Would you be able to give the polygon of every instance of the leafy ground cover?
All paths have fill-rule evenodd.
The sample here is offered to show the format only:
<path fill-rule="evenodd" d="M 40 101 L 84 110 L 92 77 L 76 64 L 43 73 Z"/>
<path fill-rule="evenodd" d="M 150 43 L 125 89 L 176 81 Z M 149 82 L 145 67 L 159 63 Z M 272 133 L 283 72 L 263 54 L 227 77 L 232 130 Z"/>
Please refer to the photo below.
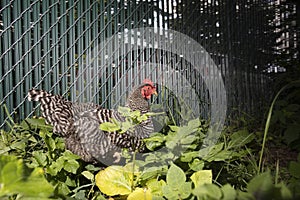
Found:
<path fill-rule="evenodd" d="M 53 134 L 51 126 L 46 125 L 42 118 L 33 118 L 27 119 L 20 123 L 15 123 L 13 119 L 7 122 L 10 130 L 1 130 L 0 145 L 0 199 L 126 199 L 130 200 L 149 199 L 211 199 L 236 200 L 269 199 L 300 199 L 300 165 L 299 142 L 300 107 L 295 98 L 300 96 L 296 89 L 288 94 L 284 100 L 279 101 L 271 106 L 265 127 L 260 128 L 249 119 L 241 120 L 236 124 L 225 127 L 218 142 L 210 147 L 202 148 L 204 138 L 212 130 L 208 125 L 208 121 L 197 119 L 191 119 L 185 125 L 177 126 L 171 123 L 158 132 L 153 133 L 145 142 L 149 152 L 143 154 L 142 159 L 138 158 L 124 150 L 124 154 L 127 161 L 125 166 L 102 166 L 85 163 L 77 156 L 66 150 L 63 139 Z M 105 124 L 100 127 L 106 130 L 117 130 L 121 132 L 148 118 L 136 112 L 132 113 L 123 109 L 129 119 L 124 123 L 114 122 L 110 124 Z M 291 105 L 287 98 L 291 99 L 295 102 Z M 270 117 L 274 108 L 273 117 Z"/>

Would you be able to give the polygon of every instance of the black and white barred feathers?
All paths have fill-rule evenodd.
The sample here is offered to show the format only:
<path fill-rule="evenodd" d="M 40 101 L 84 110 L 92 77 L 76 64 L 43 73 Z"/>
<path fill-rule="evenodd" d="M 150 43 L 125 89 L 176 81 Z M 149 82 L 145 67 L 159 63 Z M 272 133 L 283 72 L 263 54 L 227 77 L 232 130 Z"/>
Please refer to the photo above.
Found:
<path fill-rule="evenodd" d="M 143 139 L 148 137 L 153 131 L 153 124 L 151 118 L 148 118 L 147 120 L 136 126 L 134 131 L 128 132 L 121 134 L 117 132 L 106 132 L 99 129 L 99 125 L 104 122 L 109 122 L 112 117 L 120 121 L 124 121 L 124 118 L 117 110 L 101 108 L 99 105 L 91 103 L 82 103 L 72 102 L 67 100 L 61 96 L 57 95 L 53 95 L 45 91 L 32 89 L 28 93 L 28 101 L 39 101 L 42 115 L 45 119 L 47 123 L 52 125 L 54 133 L 64 137 L 66 148 L 81 157 L 84 161 L 96 163 L 100 162 L 104 164 L 111 164 L 119 161 L 119 156 L 122 148 L 126 148 L 131 151 L 143 151 L 144 149 Z M 151 94 L 156 94 L 156 89 L 152 81 L 145 79 L 143 84 L 136 88 L 127 99 L 127 106 L 133 110 L 139 110 L 143 113 L 147 113 L 149 110 L 147 99 L 151 98 Z"/>

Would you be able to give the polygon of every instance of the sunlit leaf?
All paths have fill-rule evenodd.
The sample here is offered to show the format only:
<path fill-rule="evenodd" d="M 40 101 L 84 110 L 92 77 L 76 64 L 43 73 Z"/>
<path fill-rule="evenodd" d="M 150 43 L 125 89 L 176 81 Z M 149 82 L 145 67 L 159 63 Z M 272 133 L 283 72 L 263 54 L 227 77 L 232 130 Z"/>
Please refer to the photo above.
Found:
<path fill-rule="evenodd" d="M 124 116 L 129 116 L 131 111 L 132 110 L 128 107 L 124 107 L 120 106 L 118 108 L 118 112 L 122 114 Z"/>
<path fill-rule="evenodd" d="M 69 172 L 75 174 L 76 174 L 77 170 L 80 166 L 78 162 L 75 160 L 69 160 L 71 161 L 66 161 L 64 164 L 64 169 Z"/>
<path fill-rule="evenodd" d="M 20 194 L 25 197 L 48 197 L 53 193 L 54 189 L 52 185 L 46 180 L 44 176 L 44 172 L 42 168 L 36 168 L 32 171 L 25 166 L 22 160 L 15 160 L 15 158 L 11 159 L 12 160 L 1 157 L 0 162 L 0 180 L 1 184 L 0 191 L 0 196 L 5 195 Z"/>
<path fill-rule="evenodd" d="M 144 139 L 145 142 L 148 149 L 153 151 L 155 148 L 161 146 L 165 139 L 165 136 L 163 134 L 159 133 L 155 133 L 153 134 L 148 138 Z"/>
<path fill-rule="evenodd" d="M 67 196 L 71 191 L 67 185 L 67 184 L 63 182 L 59 182 L 57 186 L 57 189 L 59 194 L 63 194 L 63 195 Z"/>
<path fill-rule="evenodd" d="M 184 162 L 189 162 L 193 160 L 193 158 L 198 157 L 199 153 L 198 151 L 190 151 L 192 152 L 187 152 L 183 153 L 181 157 L 180 158 L 181 161 Z"/>
<path fill-rule="evenodd" d="M 205 184 L 197 187 L 193 190 L 193 194 L 199 199 L 204 199 L 217 200 L 221 199 L 222 195 L 221 189 L 216 185 L 214 184 Z"/>
<path fill-rule="evenodd" d="M 102 170 L 98 173 L 97 174 L 95 178 L 96 182 L 96 184 L 103 193 L 110 196 L 119 195 L 127 195 L 131 193 L 132 183 L 132 181 L 129 176 L 127 172 L 124 173 L 124 171 L 123 167 L 119 166 L 110 166 Z"/>
<path fill-rule="evenodd" d="M 138 117 L 137 118 L 138 122 L 140 122 L 144 121 L 148 119 L 147 115 L 144 114 Z"/>
<path fill-rule="evenodd" d="M 41 151 L 34 151 L 32 154 L 37 163 L 41 166 L 46 166 L 47 162 L 47 156 Z"/>
<path fill-rule="evenodd" d="M 192 174 L 192 176 L 190 177 L 195 186 L 196 187 L 200 186 L 204 184 L 211 184 L 212 182 L 212 170 L 200 170 L 202 171 L 198 171 Z"/>
<path fill-rule="evenodd" d="M 163 196 L 162 187 L 166 185 L 166 182 L 163 180 L 159 180 L 159 181 L 156 179 L 150 179 L 146 184 L 149 189 L 150 189 L 152 194 L 160 196 Z"/>
<path fill-rule="evenodd" d="M 178 191 L 174 191 L 172 187 L 168 185 L 166 185 L 162 187 L 162 191 L 164 196 L 168 198 L 166 199 L 177 199 L 179 198 L 179 194 Z"/>
<path fill-rule="evenodd" d="M 232 158 L 233 155 L 235 155 L 234 152 L 225 150 L 223 150 L 219 152 L 212 157 L 211 160 L 216 161 L 224 161 L 229 159 Z"/>
<path fill-rule="evenodd" d="M 171 165 L 167 173 L 166 181 L 168 185 L 174 188 L 180 188 L 182 184 L 186 181 L 186 176 L 183 170 L 174 164 L 171 164 Z"/>
<path fill-rule="evenodd" d="M 131 193 L 130 193 L 128 197 L 127 196 L 127 200 L 152 200 L 152 195 L 150 190 L 149 189 L 137 188 Z"/>
<path fill-rule="evenodd" d="M 190 196 L 190 195 L 192 191 L 192 183 L 190 182 L 186 182 L 179 188 L 178 192 L 179 190 L 180 197 L 184 199 Z"/>
<path fill-rule="evenodd" d="M 203 169 L 204 167 L 204 161 L 197 158 L 195 159 L 190 163 L 189 164 L 190 169 L 192 169 L 194 171 L 198 171 Z"/>
<path fill-rule="evenodd" d="M 124 133 L 133 128 L 134 125 L 129 121 L 127 119 L 126 121 L 121 123 L 121 129 L 120 133 Z"/>
<path fill-rule="evenodd" d="M 222 188 L 221 187 L 223 194 L 223 196 L 222 200 L 231 200 L 236 199 L 237 193 L 235 189 L 229 184 L 224 185 Z"/>
<path fill-rule="evenodd" d="M 93 179 L 94 181 L 94 174 L 89 171 L 84 171 L 80 173 L 82 174 L 82 175 L 88 179 L 92 181 Z"/>
<path fill-rule="evenodd" d="M 200 119 L 197 118 L 197 119 L 190 120 L 188 123 L 188 127 L 193 128 L 199 128 L 197 127 L 201 126 L 201 122 Z"/>
<path fill-rule="evenodd" d="M 105 123 L 101 123 L 99 127 L 100 129 L 104 131 L 111 132 L 117 131 L 121 129 L 121 127 L 117 124 L 109 122 L 103 122 Z"/>

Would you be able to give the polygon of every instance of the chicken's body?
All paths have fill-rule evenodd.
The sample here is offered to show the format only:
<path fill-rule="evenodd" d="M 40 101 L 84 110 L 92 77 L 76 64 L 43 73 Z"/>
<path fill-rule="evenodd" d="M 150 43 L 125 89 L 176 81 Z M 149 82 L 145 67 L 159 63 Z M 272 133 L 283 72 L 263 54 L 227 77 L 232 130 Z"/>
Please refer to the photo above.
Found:
<path fill-rule="evenodd" d="M 143 139 L 148 137 L 153 131 L 153 126 L 151 118 L 149 118 L 135 127 L 134 131 L 122 133 L 116 132 L 106 132 L 99 129 L 100 123 L 109 122 L 113 118 L 119 121 L 125 121 L 124 117 L 116 110 L 110 109 L 105 109 L 96 104 L 90 103 L 76 103 L 68 101 L 64 98 L 58 95 L 53 95 L 41 90 L 30 90 L 28 94 L 28 99 L 31 101 L 40 101 L 42 115 L 46 120 L 47 123 L 53 125 L 53 131 L 57 134 L 65 138 L 65 144 L 67 149 L 80 156 L 85 162 L 100 162 L 106 164 L 111 164 L 119 160 L 118 156 L 121 151 L 121 148 L 127 148 L 131 151 L 142 151 L 144 147 L 143 143 Z M 156 93 L 155 88 L 152 82 L 148 80 L 132 92 L 127 101 L 127 106 L 133 110 L 138 110 L 142 113 L 147 113 L 149 110 L 147 99 L 149 99 L 153 93 Z"/>

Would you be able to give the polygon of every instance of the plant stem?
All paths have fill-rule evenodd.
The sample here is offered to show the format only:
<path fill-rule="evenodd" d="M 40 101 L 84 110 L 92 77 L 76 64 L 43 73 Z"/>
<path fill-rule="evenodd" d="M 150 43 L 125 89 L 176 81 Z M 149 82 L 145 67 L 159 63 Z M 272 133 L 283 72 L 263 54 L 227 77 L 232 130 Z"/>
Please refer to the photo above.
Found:
<path fill-rule="evenodd" d="M 258 167 L 258 173 L 260 173 L 262 166 L 262 161 L 265 145 L 268 131 L 270 124 L 273 108 L 275 103 L 277 99 L 281 93 L 281 92 L 295 84 L 300 83 L 300 80 L 298 80 L 290 83 L 281 88 L 277 94 L 276 95 L 272 102 L 270 107 L 269 110 L 266 123 L 265 125 L 263 141 L 261 150 L 260 155 Z"/>

